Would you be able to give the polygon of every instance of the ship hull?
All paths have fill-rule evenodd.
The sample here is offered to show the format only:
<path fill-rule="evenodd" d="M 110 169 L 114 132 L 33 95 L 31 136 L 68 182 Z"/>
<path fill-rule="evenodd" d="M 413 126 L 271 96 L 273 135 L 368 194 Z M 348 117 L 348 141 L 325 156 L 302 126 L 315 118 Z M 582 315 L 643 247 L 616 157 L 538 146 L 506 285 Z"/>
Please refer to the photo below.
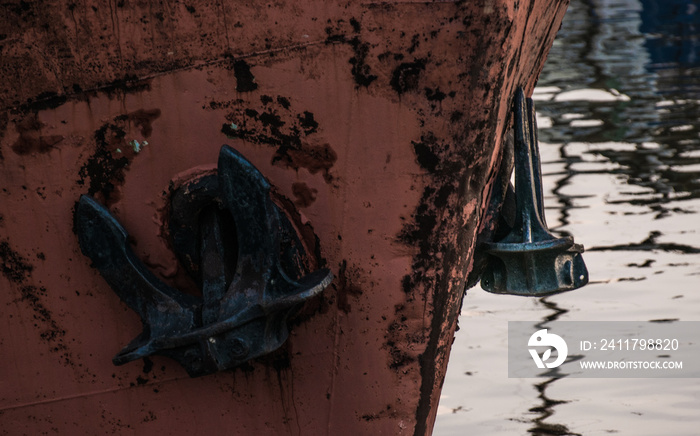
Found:
<path fill-rule="evenodd" d="M 471 2 L 250 2 L 246 4 L 192 0 L 188 4 L 82 1 L 67 7 L 58 1 L 5 6 L 0 117 L 0 254 L 3 262 L 0 298 L 0 423 L 9 434 L 82 433 L 289 435 L 355 434 L 422 435 L 431 432 L 464 289 L 472 269 L 476 237 L 488 225 L 485 215 L 491 186 L 497 179 L 513 93 L 519 85 L 531 91 L 564 14 L 566 2 L 544 0 Z M 231 146 L 253 163 L 272 185 L 276 202 L 297 222 L 306 246 L 320 266 L 330 267 L 335 277 L 330 287 L 292 319 L 290 338 L 280 350 L 235 369 L 193 379 L 175 362 L 159 355 L 115 368 L 110 359 L 143 329 L 140 320 L 114 293 L 80 249 L 74 229 L 74 207 L 81 195 L 90 194 L 107 207 L 130 234 L 134 252 L 158 277 L 181 290 L 190 286 L 171 249 L 165 224 L 169 189 L 180 180 L 214 170 L 222 143 Z"/>

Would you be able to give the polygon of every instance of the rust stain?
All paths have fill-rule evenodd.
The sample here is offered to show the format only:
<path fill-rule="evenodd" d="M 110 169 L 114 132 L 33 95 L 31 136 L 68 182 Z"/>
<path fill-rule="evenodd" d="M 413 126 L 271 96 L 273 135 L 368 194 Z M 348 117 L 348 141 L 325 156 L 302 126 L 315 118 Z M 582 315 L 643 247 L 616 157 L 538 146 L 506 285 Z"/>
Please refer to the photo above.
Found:
<path fill-rule="evenodd" d="M 0 244 L 0 260 L 2 260 L 1 270 L 3 275 L 9 280 L 14 283 L 21 284 L 29 277 L 34 268 L 34 267 L 26 262 L 25 259 L 11 248 L 8 241 L 2 241 Z"/>
<path fill-rule="evenodd" d="M 336 289 L 337 291 L 337 305 L 340 310 L 347 314 L 352 311 L 352 306 L 349 300 L 350 297 L 356 297 L 362 295 L 363 291 L 359 284 L 360 281 L 364 275 L 363 270 L 355 266 L 348 267 L 347 260 L 343 260 L 340 265 L 338 273 L 338 277 Z"/>
<path fill-rule="evenodd" d="M 39 337 L 47 343 L 51 352 L 59 354 L 64 365 L 74 367 L 76 362 L 65 341 L 66 331 L 58 324 L 49 308 L 41 301 L 47 294 L 47 288 L 30 283 L 32 273 L 34 266 L 28 263 L 26 259 L 10 247 L 9 241 L 0 241 L 0 259 L 2 263 L 2 275 L 9 281 L 17 286 L 20 292 L 20 296 L 16 301 L 23 302 L 31 309 L 35 321 L 34 327 L 39 330 Z M 40 259 L 44 254 L 40 253 Z"/>
<path fill-rule="evenodd" d="M 250 101 L 239 99 L 224 101 L 210 101 L 209 109 L 229 108 L 226 118 L 227 122 L 223 124 L 221 130 L 227 137 L 241 139 L 249 142 L 276 147 L 276 152 L 272 160 L 273 164 L 297 170 L 305 167 L 312 175 L 321 172 L 328 183 L 333 179 L 330 172 L 338 158 L 337 154 L 328 143 L 318 144 L 315 137 L 320 127 L 312 112 L 305 110 L 296 113 L 292 108 L 291 99 L 283 96 L 271 96 L 263 94 L 259 99 L 259 104 L 256 100 Z"/>
<path fill-rule="evenodd" d="M 236 80 L 236 90 L 240 92 L 250 92 L 256 90 L 258 87 L 257 83 L 255 83 L 255 78 L 250 69 L 250 65 L 244 60 L 238 60 L 234 61 L 233 68 Z"/>
<path fill-rule="evenodd" d="M 140 129 L 141 134 L 145 137 L 150 137 L 153 130 L 152 124 L 161 114 L 161 110 L 157 108 L 153 109 L 140 109 L 115 118 L 118 121 L 127 121 Z"/>
<path fill-rule="evenodd" d="M 301 168 L 306 168 L 312 175 L 322 171 L 325 181 L 331 181 L 332 177 L 329 172 L 338 158 L 337 154 L 328 143 L 319 146 L 313 145 L 303 145 L 299 148 L 293 148 L 278 151 L 275 161 L 290 168 L 297 170 Z"/>
<path fill-rule="evenodd" d="M 152 122 L 162 114 L 159 108 L 146 110 L 142 109 L 114 117 L 111 122 L 105 123 L 93 133 L 95 146 L 93 153 L 78 171 L 79 178 L 76 183 L 82 187 L 89 180 L 87 193 L 95 197 L 106 205 L 110 205 L 118 201 L 120 197 L 118 186 L 124 183 L 125 175 L 131 161 L 141 152 L 142 148 L 148 145 L 147 141 L 129 134 L 132 128 L 138 129 L 141 135 L 147 138 L 152 134 Z"/>
<path fill-rule="evenodd" d="M 388 349 L 390 354 L 388 364 L 389 368 L 399 375 L 406 374 L 406 366 L 411 364 L 417 360 L 416 356 L 408 349 L 407 344 L 419 344 L 425 340 L 419 331 L 418 336 L 408 323 L 409 319 L 404 313 L 406 308 L 404 304 L 399 304 L 394 306 L 394 319 L 388 326 L 385 337 L 384 347 Z"/>
<path fill-rule="evenodd" d="M 297 207 L 304 208 L 308 207 L 316 201 L 317 190 L 308 186 L 305 182 L 296 182 L 292 184 L 292 192 L 296 198 L 294 203 Z"/>
<path fill-rule="evenodd" d="M 62 135 L 42 135 L 41 130 L 45 125 L 38 118 L 36 113 L 29 113 L 14 125 L 18 134 L 19 132 L 19 137 L 11 147 L 14 152 L 19 155 L 27 155 L 35 153 L 48 153 L 58 144 L 65 139 Z"/>
<path fill-rule="evenodd" d="M 390 85 L 399 94 L 418 89 L 420 76 L 425 69 L 426 60 L 422 59 L 416 59 L 415 61 L 402 63 L 393 70 Z"/>

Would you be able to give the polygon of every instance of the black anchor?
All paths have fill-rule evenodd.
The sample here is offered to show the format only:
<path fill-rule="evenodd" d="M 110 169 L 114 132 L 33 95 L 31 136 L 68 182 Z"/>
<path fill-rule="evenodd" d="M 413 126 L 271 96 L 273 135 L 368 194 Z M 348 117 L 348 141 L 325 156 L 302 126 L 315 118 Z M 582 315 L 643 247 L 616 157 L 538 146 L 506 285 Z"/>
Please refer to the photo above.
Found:
<path fill-rule="evenodd" d="M 288 337 L 287 318 L 306 300 L 320 293 L 332 280 L 332 273 L 326 268 L 304 275 L 303 247 L 291 223 L 270 198 L 270 184 L 253 165 L 231 147 L 223 146 L 219 154 L 218 174 L 204 177 L 179 188 L 171 197 L 170 231 L 174 249 L 187 270 L 201 284 L 202 298 L 187 294 L 165 284 L 143 265 L 130 249 L 127 233 L 106 208 L 89 196 L 81 196 L 76 209 L 76 228 L 82 252 L 89 257 L 107 282 L 126 304 L 140 315 L 144 331 L 112 359 L 117 366 L 155 353 L 175 359 L 194 377 L 234 367 L 254 358 L 270 353 L 280 347 Z"/>
<path fill-rule="evenodd" d="M 513 227 L 507 235 L 497 242 L 485 243 L 485 250 L 489 255 L 488 263 L 481 277 L 481 284 L 483 289 L 494 293 L 533 296 L 543 296 L 576 289 L 588 283 L 588 273 L 582 255 L 584 249 L 582 245 L 574 243 L 573 237 L 558 238 L 549 232 L 545 222 L 540 163 L 534 105 L 531 99 L 526 99 L 522 89 L 518 88 L 515 96 L 514 109 L 515 139 L 514 143 L 515 163 L 515 219 Z"/>

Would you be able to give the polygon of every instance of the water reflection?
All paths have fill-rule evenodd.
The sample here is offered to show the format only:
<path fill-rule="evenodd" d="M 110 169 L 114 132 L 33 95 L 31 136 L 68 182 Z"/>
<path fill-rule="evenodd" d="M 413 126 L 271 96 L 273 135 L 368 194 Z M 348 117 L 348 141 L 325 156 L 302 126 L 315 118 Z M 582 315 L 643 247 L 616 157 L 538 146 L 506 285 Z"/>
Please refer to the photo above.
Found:
<path fill-rule="evenodd" d="M 558 405 L 567 403 L 570 401 L 557 400 L 551 399 L 546 395 L 546 391 L 550 384 L 555 382 L 558 378 L 551 378 L 534 385 L 538 393 L 538 398 L 542 404 L 528 410 L 539 415 L 531 421 L 536 425 L 527 430 L 530 434 L 538 436 L 548 435 L 565 436 L 581 436 L 581 433 L 572 433 L 566 425 L 544 421 L 554 414 L 554 407 Z"/>
<path fill-rule="evenodd" d="M 549 378 L 539 383 L 533 384 L 538 394 L 537 399 L 539 403 L 527 410 L 537 415 L 530 420 L 534 425 L 528 429 L 529 433 L 536 436 L 545 435 L 570 436 L 581 436 L 580 434 L 571 432 L 566 425 L 558 423 L 553 423 L 547 420 L 555 413 L 554 407 L 559 405 L 568 403 L 568 400 L 557 400 L 550 398 L 547 394 L 547 389 L 560 378 L 559 374 L 559 368 L 553 368 L 548 371 Z M 548 328 L 548 323 L 555 321 L 570 310 L 561 307 L 547 297 L 546 296 L 538 301 L 552 312 L 534 325 L 533 331 Z M 582 356 L 567 356 L 567 360 L 577 359 Z"/>
<path fill-rule="evenodd" d="M 700 72 L 700 9 L 690 0 L 663 1 L 663 8 L 654 0 L 579 1 L 573 0 L 539 83 L 555 92 L 540 93 L 538 107 L 541 113 L 552 120 L 552 128 L 541 132 L 542 141 L 563 144 L 561 158 L 569 165 L 566 169 L 569 173 L 602 172 L 616 174 L 630 184 L 645 188 L 642 192 L 620 201 L 632 204 L 648 205 L 656 218 L 683 211 L 682 207 L 669 208 L 668 204 L 697 199 L 700 194 Z M 582 153 L 568 152 L 568 143 L 591 143 L 597 144 Z M 590 89 L 598 92 L 571 94 L 571 89 Z M 579 165 L 603 160 L 606 165 Z M 603 94 L 608 98 L 590 98 Z"/>
<path fill-rule="evenodd" d="M 683 244 L 673 243 L 663 243 L 656 240 L 663 234 L 659 231 L 652 231 L 647 239 L 639 243 L 629 243 L 607 246 L 598 246 L 590 248 L 588 251 L 602 251 L 606 250 L 611 251 L 628 251 L 632 250 L 649 251 L 655 250 L 660 251 L 675 252 L 679 252 L 687 254 L 700 253 L 700 249 Z M 648 259 L 643 265 L 648 267 L 654 262 L 652 259 Z M 628 266 L 639 266 L 636 264 L 628 264 Z"/>
<path fill-rule="evenodd" d="M 562 234 L 568 232 L 571 214 L 577 203 L 575 196 L 567 195 L 567 187 L 584 175 L 609 173 L 625 184 L 642 188 L 632 192 L 619 192 L 605 202 L 626 214 L 650 214 L 656 221 L 674 215 L 696 213 L 682 205 L 697 199 L 700 194 L 700 78 L 699 9 L 693 2 L 685 0 L 664 1 L 662 8 L 656 0 L 574 1 L 539 82 L 548 92 L 540 93 L 538 107 L 543 116 L 550 119 L 551 128 L 543 130 L 540 135 L 544 142 L 559 143 L 559 173 L 552 194 L 556 197 Z M 700 249 L 688 244 L 659 241 L 663 234 L 658 225 L 641 241 L 625 241 L 610 245 L 593 245 L 587 251 L 625 251 L 700 253 Z M 531 409 L 541 412 L 530 432 L 534 434 L 573 434 L 566 425 L 542 421 L 553 416 L 555 407 L 570 402 L 563 400 L 552 401 L 546 394 L 547 389 L 559 380 L 556 376 L 534 385 L 540 404 Z M 543 298 L 540 302 L 554 313 L 544 317 L 541 326 L 569 311 Z M 656 260 L 647 258 L 641 266 L 650 267 Z"/>
<path fill-rule="evenodd" d="M 700 233 L 696 216 L 700 209 L 700 7 L 695 0 L 572 0 L 533 97 L 537 103 L 547 218 L 550 228 L 560 235 L 572 235 L 586 246 L 586 258 L 592 282 L 580 291 L 534 300 L 490 295 L 473 288 L 465 298 L 460 330 L 453 351 L 435 431 L 438 436 L 465 434 L 511 434 L 564 435 L 616 433 L 640 435 L 697 434 L 700 380 L 627 380 L 558 378 L 554 372 L 548 379 L 507 379 L 503 338 L 508 320 L 531 320 L 537 328 L 555 320 L 699 320 L 700 296 L 695 292 L 700 271 Z M 451 414 L 457 409 L 465 413 Z"/>

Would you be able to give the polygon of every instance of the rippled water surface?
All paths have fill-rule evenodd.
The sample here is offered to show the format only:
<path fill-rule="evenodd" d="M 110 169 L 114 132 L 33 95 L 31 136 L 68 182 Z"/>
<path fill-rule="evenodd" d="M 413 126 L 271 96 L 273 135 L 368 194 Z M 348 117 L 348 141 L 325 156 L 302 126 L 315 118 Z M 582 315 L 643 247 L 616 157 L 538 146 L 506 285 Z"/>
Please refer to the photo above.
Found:
<path fill-rule="evenodd" d="M 529 320 L 536 324 L 551 319 L 585 321 L 700 320 L 700 77 L 700 4 L 692 0 L 573 0 L 534 94 L 537 107 L 548 226 L 561 235 L 570 234 L 586 247 L 585 258 L 592 282 L 583 289 L 542 299 L 490 295 L 476 286 L 466 295 L 441 400 L 434 434 L 439 436 L 460 435 L 700 435 L 700 379 L 507 379 L 507 320 Z"/>

